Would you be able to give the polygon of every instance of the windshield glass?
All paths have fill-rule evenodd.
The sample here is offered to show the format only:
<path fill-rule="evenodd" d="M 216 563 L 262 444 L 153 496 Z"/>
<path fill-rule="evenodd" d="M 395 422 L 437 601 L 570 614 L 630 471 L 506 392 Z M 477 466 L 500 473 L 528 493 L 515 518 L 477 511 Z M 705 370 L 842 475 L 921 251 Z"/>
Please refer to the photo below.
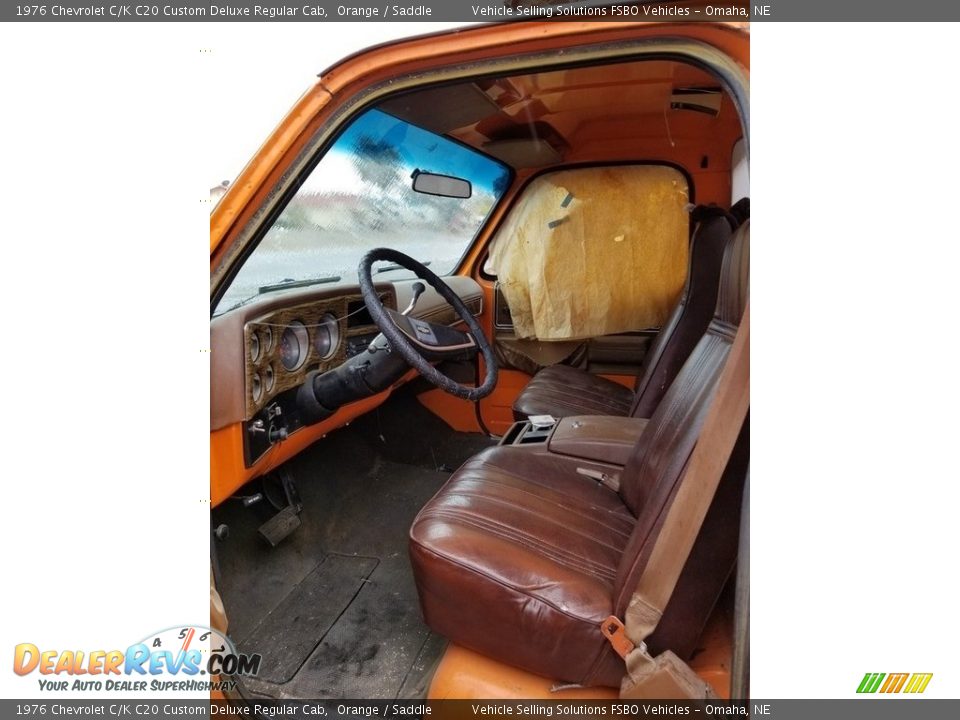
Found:
<path fill-rule="evenodd" d="M 510 182 L 507 167 L 478 152 L 374 109 L 364 113 L 342 134 L 311 173 L 246 261 L 220 300 L 214 314 L 220 315 L 262 294 L 318 283 L 356 283 L 359 261 L 366 252 L 377 247 L 392 247 L 422 262 L 440 276 L 452 272 Z M 472 185 L 472 195 L 465 199 L 417 193 L 412 188 L 414 170 L 467 179 Z M 374 268 L 384 281 L 413 276 L 408 270 L 387 265 Z"/>

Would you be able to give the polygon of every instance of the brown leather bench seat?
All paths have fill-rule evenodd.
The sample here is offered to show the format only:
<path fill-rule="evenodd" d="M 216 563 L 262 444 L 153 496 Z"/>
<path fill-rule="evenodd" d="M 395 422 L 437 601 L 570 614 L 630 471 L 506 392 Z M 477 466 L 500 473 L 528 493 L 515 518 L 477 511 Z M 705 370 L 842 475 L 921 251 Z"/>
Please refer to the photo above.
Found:
<path fill-rule="evenodd" d="M 622 674 L 622 662 L 608 651 L 607 644 L 597 628 L 613 611 L 613 595 L 618 566 L 636 520 L 615 492 L 576 473 L 578 461 L 525 448 L 499 447 L 486 450 L 464 464 L 417 518 L 411 531 L 413 568 L 427 622 L 437 632 L 470 648 L 485 650 L 493 638 L 513 664 L 533 670 L 563 645 L 567 677 L 596 676 L 598 684 L 617 684 Z"/>
<path fill-rule="evenodd" d="M 486 450 L 463 465 L 419 514 L 410 530 L 410 556 L 426 624 L 453 642 L 501 661 L 556 680 L 587 685 L 618 686 L 625 668 L 600 631 L 600 622 L 612 614 L 622 618 L 696 443 L 746 304 L 748 277 L 748 223 L 727 243 L 722 280 L 713 319 L 633 447 L 616 492 L 577 473 L 581 460 L 524 447 L 499 447 Z M 736 523 L 743 474 L 731 473 L 726 488 L 719 490 L 693 551 L 660 626 L 680 635 L 655 639 L 664 648 L 695 639 L 735 561 L 737 540 Z M 709 519 L 718 512 L 720 523 Z"/>
<path fill-rule="evenodd" d="M 513 404 L 514 415 L 518 420 L 534 415 L 547 414 L 558 418 L 576 415 L 597 415 L 630 416 L 636 393 L 624 385 L 567 365 L 553 365 L 540 370 L 523 389 Z"/>

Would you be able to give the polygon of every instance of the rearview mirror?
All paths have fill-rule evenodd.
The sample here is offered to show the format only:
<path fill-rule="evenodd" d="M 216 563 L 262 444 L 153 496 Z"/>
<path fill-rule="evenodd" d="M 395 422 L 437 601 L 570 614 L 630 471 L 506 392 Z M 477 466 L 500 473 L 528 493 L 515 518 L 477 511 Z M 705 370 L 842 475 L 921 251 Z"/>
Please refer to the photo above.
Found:
<path fill-rule="evenodd" d="M 472 196 L 472 186 L 470 182 L 464 179 L 445 175 L 423 172 L 418 169 L 412 174 L 413 183 L 412 187 L 415 192 L 444 197 L 467 199 Z"/>

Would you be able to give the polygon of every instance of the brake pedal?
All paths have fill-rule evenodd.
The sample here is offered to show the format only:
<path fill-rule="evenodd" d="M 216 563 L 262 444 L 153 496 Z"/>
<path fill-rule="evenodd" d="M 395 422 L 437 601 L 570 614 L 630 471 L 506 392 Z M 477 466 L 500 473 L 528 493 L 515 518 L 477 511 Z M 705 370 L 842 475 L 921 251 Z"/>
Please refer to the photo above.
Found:
<path fill-rule="evenodd" d="M 272 517 L 260 526 L 258 532 L 271 546 L 275 547 L 301 526 L 301 518 L 302 504 L 292 475 L 287 468 L 281 468 L 274 477 L 267 476 L 264 480 L 264 490 L 268 500 L 280 510 Z"/>
<path fill-rule="evenodd" d="M 259 527 L 258 533 L 274 548 L 302 525 L 298 507 L 294 505 L 288 505 Z"/>

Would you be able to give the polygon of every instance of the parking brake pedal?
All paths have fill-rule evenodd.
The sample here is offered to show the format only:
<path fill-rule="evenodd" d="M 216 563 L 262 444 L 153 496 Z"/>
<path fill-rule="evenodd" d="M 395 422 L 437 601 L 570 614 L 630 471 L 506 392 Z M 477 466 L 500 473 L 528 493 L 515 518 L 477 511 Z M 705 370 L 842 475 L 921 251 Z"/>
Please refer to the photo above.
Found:
<path fill-rule="evenodd" d="M 282 496 L 286 504 L 272 517 L 259 527 L 258 533 L 274 548 L 297 529 L 301 524 L 302 505 L 292 475 L 287 470 L 282 470 L 277 473 L 282 492 Z M 275 506 L 281 504 L 274 502 Z M 273 493 L 267 493 L 269 497 Z"/>

